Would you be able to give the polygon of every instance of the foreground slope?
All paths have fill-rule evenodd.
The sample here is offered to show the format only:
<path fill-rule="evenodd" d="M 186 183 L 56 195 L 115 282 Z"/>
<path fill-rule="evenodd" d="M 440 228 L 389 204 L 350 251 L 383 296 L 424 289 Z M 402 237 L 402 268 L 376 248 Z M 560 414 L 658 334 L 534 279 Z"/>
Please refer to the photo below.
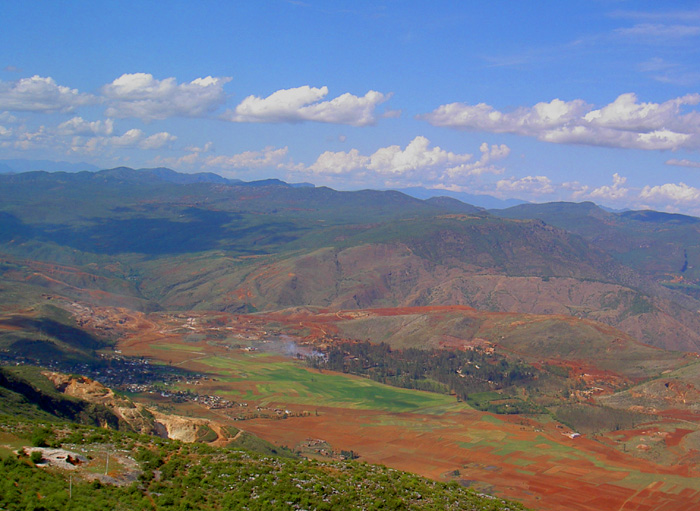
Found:
<path fill-rule="evenodd" d="M 263 456 L 254 453 L 223 448 L 215 449 L 202 444 L 190 445 L 164 440 L 153 443 L 150 438 L 82 428 L 67 429 L 60 425 L 44 427 L 45 440 L 65 449 L 55 456 L 56 449 L 28 446 L 31 429 L 22 423 L 0 424 L 0 434 L 5 442 L 11 441 L 22 455 L 18 458 L 8 455 L 0 464 L 0 505 L 5 509 L 118 509 L 127 506 L 131 509 L 260 509 L 417 509 L 506 510 L 525 509 L 517 503 L 480 496 L 455 484 L 439 483 L 387 468 L 349 462 L 314 462 Z M 25 453 L 39 453 L 36 465 L 26 457 Z M 111 455 L 107 460 L 104 449 L 108 445 Z"/>

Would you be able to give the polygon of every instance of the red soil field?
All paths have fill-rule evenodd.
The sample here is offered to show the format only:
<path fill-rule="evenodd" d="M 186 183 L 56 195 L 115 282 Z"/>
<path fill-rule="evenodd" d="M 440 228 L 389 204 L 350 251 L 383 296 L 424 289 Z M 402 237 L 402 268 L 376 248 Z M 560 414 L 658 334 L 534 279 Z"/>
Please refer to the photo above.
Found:
<path fill-rule="evenodd" d="M 635 511 L 670 511 L 700 509 L 700 472 L 691 461 L 696 454 L 672 466 L 657 464 L 617 450 L 614 446 L 583 436 L 571 438 L 565 434 L 571 431 L 551 421 L 544 423 L 524 416 L 497 416 L 469 409 L 438 414 L 403 413 L 313 406 L 319 414 L 283 419 L 258 418 L 228 423 L 278 445 L 294 447 L 310 439 L 327 441 L 335 451 L 352 450 L 360 455 L 360 461 L 381 464 L 440 480 L 454 479 L 492 493 L 517 500 L 534 509 L 596 511 L 614 510 Z M 186 321 L 163 315 L 135 315 L 128 324 L 132 334 L 119 346 L 125 353 L 151 357 L 200 371 L 193 351 L 154 349 L 157 344 L 182 342 L 181 335 L 172 330 Z M 333 322 L 343 319 L 344 313 L 328 313 L 312 318 L 308 311 L 297 314 L 282 313 L 259 316 L 217 317 L 218 323 L 251 336 L 273 321 L 295 326 L 314 336 L 327 338 L 333 331 Z M 664 438 L 668 446 L 675 447 L 693 430 L 675 429 Z M 195 346 L 212 355 L 226 353 L 225 348 L 199 341 Z M 585 372 L 604 380 L 612 375 L 585 366 Z M 299 412 L 310 408 L 280 402 L 273 405 Z M 215 393 L 223 383 L 207 382 L 200 390 Z M 256 390 L 245 381 L 230 389 L 238 391 Z M 248 401 L 251 408 L 256 405 L 254 396 Z M 642 431 L 629 431 L 630 439 Z M 370 312 L 393 314 L 392 310 Z M 218 415 L 216 420 L 225 421 L 224 415 Z M 213 315 L 206 321 L 211 325 Z M 212 418 L 212 410 L 205 414 Z"/>
<path fill-rule="evenodd" d="M 360 454 L 362 461 L 381 464 L 437 479 L 445 479 L 447 474 L 459 469 L 457 478 L 490 489 L 500 495 L 521 501 L 534 509 L 595 511 L 624 509 L 630 511 L 700 509 L 700 492 L 693 478 L 700 474 L 688 467 L 664 467 L 629 456 L 587 438 L 571 439 L 556 431 L 539 432 L 516 423 L 518 418 L 498 423 L 486 422 L 481 412 L 450 413 L 440 417 L 325 408 L 319 408 L 320 415 L 276 421 L 254 419 L 236 425 L 261 437 L 279 444 L 294 446 L 309 438 L 319 438 L 328 442 L 336 449 L 352 450 Z M 505 448 L 521 441 L 529 447 L 525 450 L 500 454 L 498 447 L 468 441 L 483 437 L 501 438 Z M 630 473 L 639 473 L 653 482 L 639 488 L 625 480 Z M 562 458 L 557 455 L 556 444 L 576 449 L 580 456 Z M 673 482 L 665 482 L 673 475 Z"/>

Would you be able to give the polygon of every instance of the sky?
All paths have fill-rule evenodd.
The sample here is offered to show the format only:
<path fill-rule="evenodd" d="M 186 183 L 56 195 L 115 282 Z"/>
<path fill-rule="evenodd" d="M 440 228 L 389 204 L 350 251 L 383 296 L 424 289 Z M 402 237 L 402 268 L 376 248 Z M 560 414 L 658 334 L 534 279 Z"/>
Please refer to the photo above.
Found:
<path fill-rule="evenodd" d="M 0 159 L 41 159 L 87 163 L 101 167 L 168 167 L 181 172 L 210 172 L 247 181 L 270 178 L 328 186 L 341 190 L 423 187 L 539 202 L 589 200 L 611 208 L 652 209 L 700 216 L 700 1 L 590 0 L 492 1 L 334 0 L 184 1 L 70 1 L 3 0 L 0 4 Z"/>

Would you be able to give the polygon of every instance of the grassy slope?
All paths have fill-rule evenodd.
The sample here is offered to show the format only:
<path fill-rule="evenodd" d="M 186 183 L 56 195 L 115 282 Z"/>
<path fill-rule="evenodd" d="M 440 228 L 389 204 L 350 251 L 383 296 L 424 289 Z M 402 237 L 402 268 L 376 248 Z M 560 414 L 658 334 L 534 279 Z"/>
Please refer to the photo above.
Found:
<path fill-rule="evenodd" d="M 476 511 L 480 510 L 525 509 L 517 503 L 482 497 L 458 485 L 435 482 L 388 468 L 350 462 L 312 462 L 264 456 L 244 451 L 211 448 L 200 445 L 183 445 L 177 442 L 160 440 L 154 445 L 148 437 L 128 436 L 78 428 L 68 435 L 59 433 L 55 442 L 64 437 L 68 441 L 80 443 L 82 450 L 104 449 L 105 441 L 112 447 L 112 476 L 120 478 L 119 460 L 128 453 L 139 461 L 138 480 L 131 485 L 122 487 L 99 483 L 104 460 L 100 458 L 73 472 L 71 482 L 65 473 L 37 468 L 26 460 L 7 459 L 0 463 L 0 506 L 9 509 L 41 508 L 46 509 L 109 509 L 125 507 L 132 509 L 171 509 L 184 507 L 202 509 L 288 509 L 298 507 L 308 509 L 460 509 Z M 22 435 L 22 424 L 10 424 L 1 428 L 12 436 Z M 157 469 L 161 475 L 157 479 L 152 472 Z"/>
<path fill-rule="evenodd" d="M 309 370 L 294 363 L 264 354 L 243 354 L 233 357 L 224 357 L 220 356 L 198 359 L 197 362 L 216 374 L 219 379 L 235 386 L 243 382 L 253 388 L 242 395 L 237 392 L 229 394 L 235 400 L 245 400 L 254 399 L 266 405 L 272 403 L 287 403 L 308 406 L 331 406 L 341 408 L 373 409 L 394 412 L 416 412 L 422 409 L 444 406 L 455 403 L 453 397 L 423 392 L 415 392 L 384 385 L 362 378 L 330 373 L 321 373 Z"/>

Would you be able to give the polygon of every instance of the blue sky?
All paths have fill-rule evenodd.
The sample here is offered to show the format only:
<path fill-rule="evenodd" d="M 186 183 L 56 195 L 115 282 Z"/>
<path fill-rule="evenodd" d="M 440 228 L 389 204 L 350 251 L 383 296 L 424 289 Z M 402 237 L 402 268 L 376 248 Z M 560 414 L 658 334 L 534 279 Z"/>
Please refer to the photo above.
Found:
<path fill-rule="evenodd" d="M 647 208 L 700 215 L 700 2 L 574 0 L 560 1 L 322 1 L 262 0 L 258 2 L 189 1 L 49 2 L 8 0 L 0 4 L 0 159 L 21 158 L 93 163 L 101 168 L 166 166 L 182 172 L 208 171 L 246 180 L 274 177 L 346 189 L 420 186 L 534 201 L 587 200 L 615 208 Z"/>

